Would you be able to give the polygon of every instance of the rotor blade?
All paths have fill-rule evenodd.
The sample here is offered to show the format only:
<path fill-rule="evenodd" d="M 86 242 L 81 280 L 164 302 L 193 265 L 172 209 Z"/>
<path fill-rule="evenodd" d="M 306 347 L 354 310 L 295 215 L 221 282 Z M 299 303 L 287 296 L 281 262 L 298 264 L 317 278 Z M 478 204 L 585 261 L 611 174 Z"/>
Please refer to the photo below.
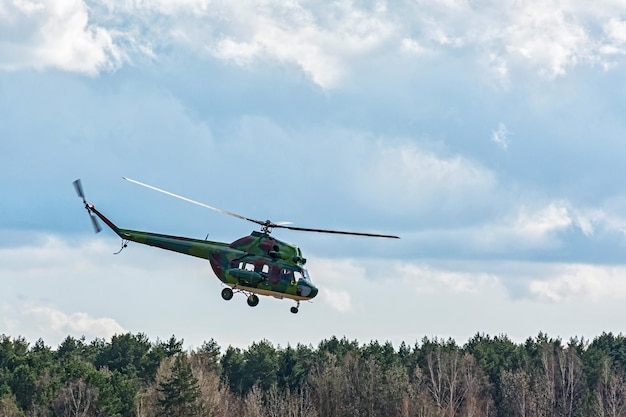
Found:
<path fill-rule="evenodd" d="M 96 217 L 94 214 L 90 214 L 91 219 L 94 230 L 94 231 L 96 234 L 100 232 L 101 232 L 102 229 L 98 222 Z"/>
<path fill-rule="evenodd" d="M 102 229 L 97 220 L 96 216 L 92 212 L 89 205 L 87 204 L 82 186 L 81 180 L 77 178 L 73 183 L 76 192 L 80 198 L 82 198 L 85 208 L 88 212 L 90 216 L 93 228 L 95 233 L 99 233 Z"/>
<path fill-rule="evenodd" d="M 278 226 L 284 226 L 293 224 L 293 222 L 289 221 L 282 221 L 274 223 L 275 224 Z"/>
<path fill-rule="evenodd" d="M 282 225 L 278 224 L 272 224 L 272 228 L 285 228 L 291 230 L 313 232 L 334 234 L 351 235 L 361 236 L 374 237 L 390 238 L 399 239 L 399 236 L 382 234 L 368 233 L 358 232 L 342 231 L 322 229 L 308 228 Z"/>
<path fill-rule="evenodd" d="M 80 197 L 84 200 L 85 200 L 85 197 L 80 179 L 78 179 L 74 181 L 73 184 L 78 195 Z"/>
<path fill-rule="evenodd" d="M 261 225 L 266 224 L 264 222 L 246 217 L 232 212 L 211 206 L 188 198 L 181 196 L 159 188 L 134 180 L 129 178 L 123 177 L 123 179 L 136 184 L 171 196 L 191 203 L 203 207 L 225 214 L 241 219 L 245 220 Z"/>

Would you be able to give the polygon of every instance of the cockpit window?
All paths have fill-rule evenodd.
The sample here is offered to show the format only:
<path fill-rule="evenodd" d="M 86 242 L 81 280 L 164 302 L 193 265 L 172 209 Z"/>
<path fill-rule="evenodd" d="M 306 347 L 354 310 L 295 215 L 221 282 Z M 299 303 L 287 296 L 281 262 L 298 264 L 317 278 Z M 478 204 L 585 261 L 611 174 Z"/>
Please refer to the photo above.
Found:
<path fill-rule="evenodd" d="M 308 282 L 310 282 L 310 277 L 307 269 L 303 268 L 302 267 L 302 272 L 304 280 Z"/>

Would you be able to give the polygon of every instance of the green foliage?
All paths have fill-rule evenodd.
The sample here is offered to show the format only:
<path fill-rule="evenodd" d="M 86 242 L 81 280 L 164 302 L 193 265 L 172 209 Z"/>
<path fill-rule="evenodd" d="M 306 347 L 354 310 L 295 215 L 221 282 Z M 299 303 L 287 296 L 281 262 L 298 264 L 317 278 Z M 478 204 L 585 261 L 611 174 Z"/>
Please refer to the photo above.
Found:
<path fill-rule="evenodd" d="M 247 351 L 243 353 L 244 367 L 243 388 L 245 393 L 255 385 L 260 387 L 264 391 L 269 389 L 273 385 L 277 383 L 278 371 L 278 356 L 276 350 L 270 342 L 265 340 L 252 344 Z"/>
<path fill-rule="evenodd" d="M 363 345 L 345 338 L 334 337 L 320 342 L 317 348 L 301 345 L 275 348 L 267 339 L 251 344 L 246 350 L 229 346 L 224 352 L 213 338 L 191 353 L 183 350 L 183 341 L 173 337 L 152 342 L 142 333 L 117 335 L 109 341 L 100 338 L 90 342 L 69 336 L 55 350 L 40 340 L 31 345 L 24 339 L 0 335 L 0 416 L 85 414 L 110 417 L 171 415 L 184 416 L 209 415 L 288 415 L 301 416 L 330 415 L 465 415 L 498 416 L 523 415 L 610 415 L 613 410 L 626 405 L 626 337 L 606 332 L 589 342 L 575 337 L 566 342 L 543 333 L 516 344 L 505 335 L 491 336 L 478 333 L 461 347 L 453 339 L 424 338 L 412 346 L 402 343 L 396 350 L 390 342 L 371 341 Z"/>
<path fill-rule="evenodd" d="M 315 352 L 309 347 L 298 344 L 295 350 L 289 346 L 285 349 L 278 352 L 278 371 L 277 375 L 279 389 L 288 389 L 291 391 L 295 391 L 305 383 L 312 367 L 315 363 Z"/>
<path fill-rule="evenodd" d="M 17 403 L 14 396 L 9 395 L 2 395 L 0 398 L 0 416 L 5 417 L 23 417 L 24 413 Z"/>
<path fill-rule="evenodd" d="M 244 360 L 242 352 L 239 348 L 235 348 L 229 346 L 221 360 L 222 371 L 224 380 L 228 383 L 230 390 L 237 394 L 244 394 L 243 384 L 244 374 Z"/>
<path fill-rule="evenodd" d="M 200 411 L 198 400 L 200 395 L 200 391 L 197 378 L 193 375 L 188 357 L 185 353 L 178 353 L 175 358 L 170 374 L 159 384 L 158 391 L 161 395 L 158 401 L 159 407 L 159 415 L 166 417 L 172 416 L 183 417 L 196 417 Z"/>
<path fill-rule="evenodd" d="M 214 339 L 210 339 L 209 342 L 205 341 L 201 346 L 195 353 L 197 356 L 201 357 L 201 361 L 205 369 L 211 371 L 218 373 L 220 372 L 219 364 L 220 358 L 220 347 Z"/>
<path fill-rule="evenodd" d="M 488 376 L 492 384 L 498 384 L 501 373 L 505 370 L 509 371 L 515 368 L 519 368 L 521 364 L 520 356 L 521 354 L 519 347 L 516 345 L 505 335 L 496 336 L 492 338 L 487 335 L 481 334 L 477 334 L 468 341 L 464 347 L 465 351 L 473 355 Z"/>

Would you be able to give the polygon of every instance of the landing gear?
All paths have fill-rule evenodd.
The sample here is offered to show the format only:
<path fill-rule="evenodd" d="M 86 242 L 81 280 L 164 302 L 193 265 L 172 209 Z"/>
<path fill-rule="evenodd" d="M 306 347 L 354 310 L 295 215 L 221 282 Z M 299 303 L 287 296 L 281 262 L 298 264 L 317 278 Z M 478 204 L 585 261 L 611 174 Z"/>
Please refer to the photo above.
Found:
<path fill-rule="evenodd" d="M 299 309 L 300 301 L 297 301 L 297 305 L 290 308 L 291 313 L 296 314 L 298 313 Z"/>
<path fill-rule="evenodd" d="M 254 307 L 258 305 L 259 301 L 259 300 L 258 296 L 254 294 L 250 294 L 247 299 L 247 303 L 250 307 Z"/>
<path fill-rule="evenodd" d="M 232 299 L 233 295 L 233 292 L 231 288 L 224 288 L 221 293 L 221 295 L 224 300 L 228 300 Z"/>
<path fill-rule="evenodd" d="M 259 299 L 257 295 L 235 287 L 235 288 L 226 287 L 221 290 L 221 295 L 224 300 L 230 300 L 233 298 L 235 290 L 237 292 L 243 293 L 247 295 L 247 304 L 251 307 L 256 307 L 259 303 Z"/>

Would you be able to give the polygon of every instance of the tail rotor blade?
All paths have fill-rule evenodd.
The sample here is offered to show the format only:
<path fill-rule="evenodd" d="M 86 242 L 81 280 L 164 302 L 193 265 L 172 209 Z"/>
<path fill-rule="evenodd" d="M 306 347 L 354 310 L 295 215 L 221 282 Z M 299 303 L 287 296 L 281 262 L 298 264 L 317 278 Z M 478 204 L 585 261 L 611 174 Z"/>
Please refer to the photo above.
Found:
<path fill-rule="evenodd" d="M 82 198 L 85 208 L 88 212 L 90 216 L 93 228 L 95 233 L 99 233 L 102 229 L 98 222 L 96 217 L 91 210 L 86 200 L 82 185 L 80 179 L 78 179 L 73 182 L 73 184 L 76 192 L 79 197 Z"/>
<path fill-rule="evenodd" d="M 94 217 L 96 216 L 92 214 L 90 215 L 95 234 L 100 233 L 102 229 L 98 222 L 96 217 Z"/>
<path fill-rule="evenodd" d="M 84 200 L 85 200 L 85 197 L 80 179 L 78 179 L 73 182 L 77 195 Z"/>

